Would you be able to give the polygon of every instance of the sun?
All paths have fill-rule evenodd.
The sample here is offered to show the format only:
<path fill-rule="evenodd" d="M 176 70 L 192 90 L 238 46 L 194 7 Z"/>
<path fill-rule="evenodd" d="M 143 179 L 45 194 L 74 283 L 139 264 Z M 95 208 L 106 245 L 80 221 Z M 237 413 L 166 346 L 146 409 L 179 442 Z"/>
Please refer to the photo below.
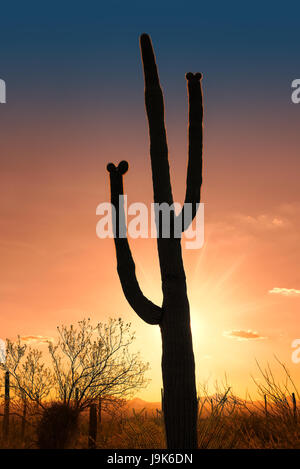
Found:
<path fill-rule="evenodd" d="M 202 318 L 201 317 L 200 312 L 195 310 L 193 311 L 192 309 L 191 314 L 191 326 L 192 334 L 193 338 L 202 339 L 205 337 L 205 328 L 206 330 L 205 324 Z"/>

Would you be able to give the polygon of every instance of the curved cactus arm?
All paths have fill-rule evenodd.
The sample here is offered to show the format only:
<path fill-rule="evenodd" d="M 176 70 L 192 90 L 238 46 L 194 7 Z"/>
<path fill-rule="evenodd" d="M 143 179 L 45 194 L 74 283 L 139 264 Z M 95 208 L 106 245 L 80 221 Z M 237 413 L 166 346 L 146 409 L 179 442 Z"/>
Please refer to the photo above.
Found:
<path fill-rule="evenodd" d="M 128 169 L 128 163 L 123 161 L 116 167 L 111 163 L 107 165 L 107 169 L 110 173 L 111 201 L 116 210 L 116 216 L 113 222 L 114 239 L 116 251 L 117 263 L 117 269 L 123 291 L 128 302 L 140 318 L 149 324 L 160 324 L 162 313 L 162 309 L 153 303 L 144 296 L 139 286 L 135 272 L 135 265 L 127 238 L 126 233 L 126 225 L 124 207 L 120 202 L 120 198 L 123 194 L 123 175 Z M 124 236 L 120 238 L 120 233 Z"/>
<path fill-rule="evenodd" d="M 198 73 L 194 74 L 190 72 L 185 75 L 188 83 L 189 109 L 189 130 L 188 128 L 189 140 L 188 165 L 187 172 L 185 203 L 192 204 L 191 217 L 189 212 L 189 216 L 184 217 L 184 207 L 178 216 L 182 216 L 182 220 L 183 232 L 187 229 L 196 215 L 199 202 L 200 202 L 200 194 L 202 182 L 202 164 L 203 142 L 203 101 L 201 83 L 202 74 Z"/>
<path fill-rule="evenodd" d="M 145 83 L 145 102 L 147 115 L 149 124 L 150 146 L 150 150 L 152 173 L 154 196 L 154 203 L 160 203 L 165 202 L 172 206 L 173 200 L 170 178 L 167 141 L 164 119 L 164 104 L 162 91 L 160 85 L 154 53 L 150 37 L 146 34 L 142 34 L 140 38 L 140 43 L 143 67 Z"/>

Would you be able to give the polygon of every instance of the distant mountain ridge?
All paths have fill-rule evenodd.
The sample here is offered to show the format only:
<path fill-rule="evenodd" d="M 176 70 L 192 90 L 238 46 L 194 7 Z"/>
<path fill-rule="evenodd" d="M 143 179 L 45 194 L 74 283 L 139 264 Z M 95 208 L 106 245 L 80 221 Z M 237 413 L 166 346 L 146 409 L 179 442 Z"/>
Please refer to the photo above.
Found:
<path fill-rule="evenodd" d="M 133 409 L 138 412 L 142 411 L 142 409 L 146 409 L 145 410 L 148 414 L 154 412 L 152 413 L 156 413 L 156 409 L 161 410 L 161 402 L 149 402 L 139 398 L 135 398 L 133 399 L 128 401 L 125 406 L 124 410 L 130 413 L 132 413 Z"/>

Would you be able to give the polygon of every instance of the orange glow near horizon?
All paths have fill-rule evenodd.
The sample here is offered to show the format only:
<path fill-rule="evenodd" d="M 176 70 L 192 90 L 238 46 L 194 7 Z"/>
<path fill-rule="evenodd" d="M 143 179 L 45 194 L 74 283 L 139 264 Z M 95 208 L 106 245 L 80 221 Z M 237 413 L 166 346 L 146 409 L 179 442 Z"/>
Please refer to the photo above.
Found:
<path fill-rule="evenodd" d="M 140 351 L 144 361 L 149 361 L 151 383 L 138 397 L 151 401 L 160 401 L 161 375 L 160 365 L 161 348 L 159 327 L 147 326 L 135 315 L 124 298 L 117 274 L 113 240 L 98 240 L 95 231 L 98 218 L 95 213 L 98 203 L 109 200 L 109 181 L 105 166 L 110 161 L 130 160 L 130 169 L 125 178 L 125 189 L 129 201 L 151 202 L 152 194 L 146 125 L 136 120 L 120 128 L 118 139 L 109 129 L 122 123 L 113 124 L 113 116 L 92 116 L 92 122 L 105 122 L 98 133 L 87 124 L 81 129 L 81 122 L 54 121 L 36 131 L 34 123 L 20 125 L 17 140 L 8 132 L 2 142 L 3 152 L 7 154 L 1 177 L 1 233 L 0 244 L 2 264 L 0 285 L 2 314 L 0 337 L 33 336 L 54 337 L 59 323 L 70 324 L 88 316 L 95 322 L 118 316 L 131 323 L 136 333 L 135 349 Z M 291 342 L 299 336 L 298 323 L 300 294 L 287 295 L 280 291 L 269 293 L 275 288 L 300 289 L 299 268 L 299 224 L 300 202 L 297 197 L 299 166 L 297 141 L 291 138 L 290 123 L 286 127 L 287 138 L 278 145 L 271 136 L 279 129 L 257 130 L 255 140 L 244 131 L 248 123 L 247 116 L 241 116 L 241 125 L 233 133 L 230 122 L 220 124 L 216 121 L 214 132 L 208 127 L 205 140 L 203 200 L 205 204 L 205 244 L 201 250 L 183 252 L 187 278 L 198 383 L 224 379 L 225 373 L 235 393 L 245 396 L 247 390 L 256 392 L 250 375 L 257 376 L 256 359 L 262 364 L 274 362 L 273 354 L 286 363 L 297 383 L 300 379 L 300 366 L 291 362 Z M 159 268 L 155 240 L 130 240 L 142 291 L 156 303 L 161 301 Z M 175 200 L 183 201 L 186 158 L 186 130 L 180 121 L 180 127 L 172 127 L 168 135 L 170 142 L 170 160 Z M 289 147 L 289 165 L 281 162 L 284 147 Z M 273 167 L 263 160 L 265 152 L 273 155 Z M 24 155 L 23 162 L 16 164 L 19 153 Z M 216 154 L 224 157 L 218 161 Z"/>

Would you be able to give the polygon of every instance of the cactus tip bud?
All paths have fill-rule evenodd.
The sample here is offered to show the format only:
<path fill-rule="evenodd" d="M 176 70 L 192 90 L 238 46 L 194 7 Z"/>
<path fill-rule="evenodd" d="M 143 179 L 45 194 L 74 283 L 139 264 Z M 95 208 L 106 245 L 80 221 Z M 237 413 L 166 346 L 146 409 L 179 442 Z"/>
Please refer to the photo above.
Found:
<path fill-rule="evenodd" d="M 146 33 L 142 33 L 140 36 L 140 40 L 141 44 L 143 43 L 150 42 L 150 38 L 148 34 Z"/>
<path fill-rule="evenodd" d="M 127 161 L 121 161 L 117 167 L 112 163 L 109 163 L 107 166 L 107 171 L 110 173 L 118 172 L 122 175 L 126 173 L 128 171 L 129 165 Z"/>
<path fill-rule="evenodd" d="M 198 72 L 194 74 L 195 73 L 189 72 L 186 75 L 186 79 L 189 81 L 193 80 L 197 81 L 202 79 L 203 76 L 202 73 Z"/>
<path fill-rule="evenodd" d="M 125 174 L 128 170 L 129 166 L 128 162 L 123 160 L 123 161 L 120 162 L 118 166 L 118 169 L 121 174 Z"/>
<path fill-rule="evenodd" d="M 112 173 L 115 169 L 116 171 L 116 168 L 114 164 L 112 163 L 108 163 L 106 168 L 109 173 Z"/>

